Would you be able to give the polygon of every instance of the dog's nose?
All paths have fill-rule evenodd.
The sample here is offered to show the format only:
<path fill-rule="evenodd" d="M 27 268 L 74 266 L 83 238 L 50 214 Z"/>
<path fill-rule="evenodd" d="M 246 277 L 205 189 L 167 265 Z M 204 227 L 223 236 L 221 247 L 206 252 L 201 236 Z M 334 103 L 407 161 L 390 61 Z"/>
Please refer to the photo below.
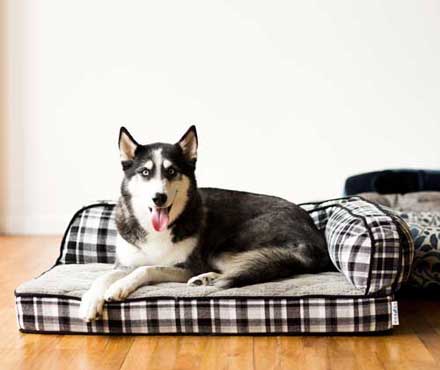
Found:
<path fill-rule="evenodd" d="M 167 199 L 167 195 L 163 193 L 156 193 L 152 199 L 156 206 L 160 207 L 164 205 L 166 203 Z"/>

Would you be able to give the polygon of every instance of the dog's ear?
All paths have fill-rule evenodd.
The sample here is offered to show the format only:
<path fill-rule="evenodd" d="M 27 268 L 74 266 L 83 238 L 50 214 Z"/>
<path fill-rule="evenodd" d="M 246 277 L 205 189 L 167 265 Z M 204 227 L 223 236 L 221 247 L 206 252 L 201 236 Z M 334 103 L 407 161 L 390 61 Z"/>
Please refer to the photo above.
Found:
<path fill-rule="evenodd" d="M 139 145 L 133 138 L 125 127 L 121 127 L 119 137 L 118 143 L 120 152 L 121 161 L 124 169 L 126 168 L 124 164 L 130 164 L 133 159 L 134 159 L 136 150 Z"/>
<path fill-rule="evenodd" d="M 197 159 L 197 155 L 198 139 L 197 135 L 196 128 L 193 124 L 186 132 L 182 137 L 177 144 L 182 149 L 183 153 L 187 159 L 195 162 Z"/>

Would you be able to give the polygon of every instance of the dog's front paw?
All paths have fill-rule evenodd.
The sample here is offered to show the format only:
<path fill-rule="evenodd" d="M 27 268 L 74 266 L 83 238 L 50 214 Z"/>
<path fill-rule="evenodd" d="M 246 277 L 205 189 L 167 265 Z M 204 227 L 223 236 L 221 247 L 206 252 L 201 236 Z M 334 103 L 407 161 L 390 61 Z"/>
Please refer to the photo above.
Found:
<path fill-rule="evenodd" d="M 205 273 L 195 276 L 188 280 L 187 284 L 191 286 L 211 286 L 215 285 L 215 281 L 222 275 L 215 272 L 207 272 L 209 273 Z"/>
<path fill-rule="evenodd" d="M 79 316 L 83 321 L 88 322 L 95 320 L 102 316 L 103 311 L 104 301 L 103 297 L 94 292 L 89 290 L 83 296 L 81 300 L 79 311 Z"/>
<path fill-rule="evenodd" d="M 110 286 L 106 291 L 104 295 L 104 297 L 105 301 L 109 302 L 116 301 L 120 301 L 126 299 L 128 295 L 132 293 L 134 289 L 128 284 L 123 280 L 125 279 L 120 279 L 122 280 L 117 281 Z"/>

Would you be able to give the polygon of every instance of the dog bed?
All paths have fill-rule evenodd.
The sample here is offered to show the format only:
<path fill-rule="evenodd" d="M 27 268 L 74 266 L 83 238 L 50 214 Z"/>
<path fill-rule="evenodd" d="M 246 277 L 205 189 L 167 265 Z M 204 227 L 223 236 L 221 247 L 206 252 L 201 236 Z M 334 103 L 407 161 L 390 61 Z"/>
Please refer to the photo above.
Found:
<path fill-rule="evenodd" d="M 287 334 L 310 333 L 354 333 L 389 331 L 397 321 L 393 294 L 409 276 L 414 250 L 413 242 L 407 225 L 401 218 L 371 202 L 358 197 L 350 197 L 323 202 L 303 204 L 320 230 L 325 234 L 331 258 L 337 271 L 314 274 L 295 275 L 292 270 L 292 278 L 239 288 L 223 289 L 207 286 L 190 287 L 181 283 L 164 283 L 142 287 L 130 295 L 125 301 L 106 304 L 102 320 L 86 323 L 78 317 L 80 299 L 95 278 L 109 269 L 114 259 L 116 231 L 114 216 L 114 202 L 100 202 L 84 207 L 75 214 L 64 235 L 59 257 L 52 268 L 38 277 L 19 286 L 15 292 L 18 323 L 20 331 L 30 333 L 139 334 Z"/>

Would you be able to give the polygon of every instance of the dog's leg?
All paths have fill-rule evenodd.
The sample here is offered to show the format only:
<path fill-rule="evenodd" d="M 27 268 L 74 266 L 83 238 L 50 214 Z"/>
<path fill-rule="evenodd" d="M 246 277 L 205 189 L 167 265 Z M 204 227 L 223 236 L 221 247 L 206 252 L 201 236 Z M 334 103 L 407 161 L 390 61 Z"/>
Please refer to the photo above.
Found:
<path fill-rule="evenodd" d="M 151 284 L 163 282 L 186 282 L 191 276 L 191 271 L 184 269 L 175 267 L 149 266 L 143 266 L 138 268 L 123 278 L 113 283 L 107 290 L 104 295 L 104 298 L 107 302 L 124 300 L 126 297 L 139 287 L 146 284 Z"/>
<path fill-rule="evenodd" d="M 80 304 L 79 313 L 80 318 L 87 322 L 94 320 L 98 318 L 102 315 L 104 302 L 104 294 L 108 288 L 111 284 L 127 275 L 130 271 L 117 270 L 113 270 L 106 273 L 95 280 L 90 288 L 83 296 Z"/>
<path fill-rule="evenodd" d="M 206 273 L 203 273 L 199 275 L 193 277 L 188 280 L 187 284 L 191 286 L 211 286 L 215 285 L 215 281 L 221 277 L 222 275 L 218 273 L 214 272 L 210 272 Z"/>

